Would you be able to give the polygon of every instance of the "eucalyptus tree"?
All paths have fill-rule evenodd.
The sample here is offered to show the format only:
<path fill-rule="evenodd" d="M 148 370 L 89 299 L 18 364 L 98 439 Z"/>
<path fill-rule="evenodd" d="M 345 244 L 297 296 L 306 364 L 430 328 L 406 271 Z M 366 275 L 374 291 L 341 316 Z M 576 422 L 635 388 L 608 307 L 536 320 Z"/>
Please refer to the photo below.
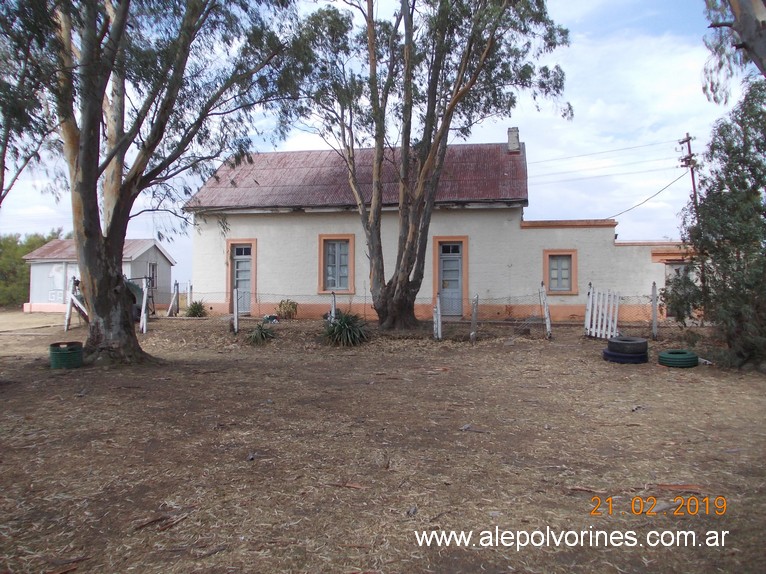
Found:
<path fill-rule="evenodd" d="M 694 254 L 689 275 L 679 277 L 670 284 L 666 297 L 673 308 L 681 311 L 680 319 L 684 319 L 684 312 L 698 310 L 718 328 L 736 363 L 766 359 L 766 199 L 766 80 L 747 83 L 745 95 L 729 115 L 715 124 L 705 156 L 705 169 L 701 182 L 701 193 L 698 206 L 690 205 L 685 212 L 684 235 Z M 705 282 L 703 286 L 692 280 L 703 266 Z"/>
<path fill-rule="evenodd" d="M 705 68 L 705 81 L 704 90 L 709 99 L 719 103 L 728 101 L 729 82 L 737 71 L 745 69 L 749 63 L 753 63 L 762 75 L 766 78 L 766 0 L 706 0 L 706 12 L 712 31 L 705 38 L 705 43 L 712 54 Z"/>
<path fill-rule="evenodd" d="M 544 0 L 402 0 L 389 20 L 375 18 L 382 6 L 372 0 L 347 0 L 348 11 L 323 8 L 308 19 L 309 41 L 316 59 L 307 96 L 318 132 L 344 157 L 366 240 L 370 261 L 372 301 L 383 328 L 410 327 L 417 323 L 413 306 L 423 280 L 429 226 L 448 141 L 453 137 L 466 138 L 475 124 L 491 116 L 509 117 L 520 92 L 529 92 L 536 98 L 560 98 L 564 85 L 564 74 L 560 67 L 543 64 L 553 50 L 568 43 L 568 31 L 552 22 Z M 394 268 L 386 276 L 381 235 L 382 201 L 382 162 L 395 161 L 398 168 L 398 241 Z M 373 147 L 372 193 L 366 198 L 360 185 L 356 151 L 363 146 Z M 571 107 L 562 104 L 562 115 L 571 116 Z"/>
<path fill-rule="evenodd" d="M 0 5 L 0 207 L 25 170 L 38 163 L 45 148 L 56 143 L 51 137 L 55 129 L 55 121 L 46 97 L 45 82 L 55 71 L 50 56 L 52 20 L 46 0 L 8 0 Z"/>
<path fill-rule="evenodd" d="M 74 233 L 83 292 L 90 317 L 86 352 L 106 353 L 115 360 L 134 361 L 146 358 L 138 343 L 131 314 L 131 297 L 122 276 L 121 263 L 126 232 L 134 204 L 142 194 L 148 194 L 154 207 L 174 209 L 179 197 L 190 192 L 181 175 L 208 175 L 211 163 L 218 158 L 246 159 L 256 121 L 266 111 L 276 114 L 275 134 L 284 133 L 301 67 L 293 52 L 294 19 L 287 0 L 53 0 L 48 5 L 55 18 L 57 72 L 52 90 L 71 190 Z"/>

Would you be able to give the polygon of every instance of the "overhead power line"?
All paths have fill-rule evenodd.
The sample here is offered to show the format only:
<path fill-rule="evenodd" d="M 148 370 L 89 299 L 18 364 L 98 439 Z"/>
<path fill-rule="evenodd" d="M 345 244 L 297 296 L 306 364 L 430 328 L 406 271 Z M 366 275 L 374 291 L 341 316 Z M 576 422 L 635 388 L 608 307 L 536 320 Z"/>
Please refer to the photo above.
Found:
<path fill-rule="evenodd" d="M 624 172 L 589 176 L 562 180 L 539 182 L 535 182 L 534 185 L 537 186 L 561 183 L 563 183 L 609 177 L 623 176 L 628 175 L 636 175 L 648 173 L 667 171 L 675 169 L 678 169 L 678 165 L 674 167 L 630 172 Z"/>
<path fill-rule="evenodd" d="M 561 175 L 573 173 L 583 173 L 600 170 L 616 168 L 625 166 L 659 162 L 677 158 L 671 157 L 662 157 L 664 158 L 659 158 L 644 160 L 594 167 L 590 167 L 582 169 L 545 173 L 529 175 L 528 179 L 532 179 L 557 175 Z"/>
<path fill-rule="evenodd" d="M 683 174 L 661 189 L 657 192 L 647 198 L 639 203 L 629 208 L 614 215 L 608 217 L 607 219 L 611 219 L 615 218 L 636 208 L 646 203 L 670 187 L 675 183 L 687 175 L 688 170 L 683 173 Z"/>
<path fill-rule="evenodd" d="M 662 145 L 666 145 L 670 143 L 677 143 L 677 140 L 672 140 L 668 141 L 660 142 L 627 147 L 583 154 L 568 156 L 553 158 L 544 160 L 540 160 L 532 162 L 528 162 L 528 165 L 538 164 L 543 163 L 591 156 L 631 150 Z"/>

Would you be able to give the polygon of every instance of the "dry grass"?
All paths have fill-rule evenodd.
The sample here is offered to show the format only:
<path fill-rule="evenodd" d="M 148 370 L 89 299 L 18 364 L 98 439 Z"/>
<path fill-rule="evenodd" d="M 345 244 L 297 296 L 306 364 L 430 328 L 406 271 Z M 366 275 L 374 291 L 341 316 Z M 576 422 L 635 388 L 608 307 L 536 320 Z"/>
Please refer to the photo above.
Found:
<path fill-rule="evenodd" d="M 656 354 L 672 342 L 651 344 L 652 363 L 620 366 L 600 359 L 603 342 L 584 340 L 575 329 L 550 341 L 512 337 L 500 327 L 482 330 L 485 336 L 476 346 L 457 340 L 438 343 L 411 335 L 379 336 L 362 348 L 338 349 L 321 344 L 319 321 L 276 324 L 277 340 L 255 348 L 230 333 L 224 320 L 153 320 L 143 348 L 167 362 L 163 367 L 97 368 L 52 372 L 46 363 L 47 343 L 62 339 L 59 330 L 43 330 L 35 337 L 2 338 L 0 368 L 0 572 L 553 572 L 757 572 L 766 557 L 761 537 L 766 523 L 764 454 L 766 450 L 766 378 L 710 368 L 670 369 L 656 365 Z M 724 548 L 492 548 L 421 548 L 415 543 L 414 530 L 494 530 L 634 530 L 641 541 L 650 530 L 729 531 Z M 727 497 L 726 515 L 672 516 L 675 496 Z M 631 498 L 657 498 L 657 516 L 632 516 Z M 594 496 L 613 498 L 614 515 L 591 516 Z M 452 339 L 462 339 L 462 327 L 452 327 Z"/>

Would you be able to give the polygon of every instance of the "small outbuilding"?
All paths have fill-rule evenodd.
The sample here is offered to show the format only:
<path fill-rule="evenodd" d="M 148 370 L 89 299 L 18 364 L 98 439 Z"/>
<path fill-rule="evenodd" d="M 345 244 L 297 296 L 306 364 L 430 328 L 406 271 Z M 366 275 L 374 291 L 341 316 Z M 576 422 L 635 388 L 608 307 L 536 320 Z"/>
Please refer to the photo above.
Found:
<path fill-rule="evenodd" d="M 80 273 L 73 239 L 56 239 L 24 256 L 30 267 L 30 287 L 29 302 L 24 304 L 24 312 L 62 312 L 66 310 L 67 294 L 71 287 L 72 278 L 79 278 Z M 125 239 L 122 264 L 124 276 L 140 284 L 144 277 L 150 278 L 150 293 L 156 305 L 161 306 L 169 304 L 172 289 L 171 278 L 171 267 L 177 263 L 158 241 L 151 239 Z"/>

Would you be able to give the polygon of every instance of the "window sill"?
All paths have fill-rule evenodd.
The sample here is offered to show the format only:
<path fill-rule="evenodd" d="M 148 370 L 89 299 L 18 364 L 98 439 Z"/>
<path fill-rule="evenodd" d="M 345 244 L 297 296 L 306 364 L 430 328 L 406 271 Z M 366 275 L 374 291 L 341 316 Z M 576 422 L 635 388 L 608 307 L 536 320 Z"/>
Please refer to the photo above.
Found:
<path fill-rule="evenodd" d="M 553 296 L 576 296 L 580 293 L 577 291 L 556 291 L 546 290 L 546 295 Z"/>
<path fill-rule="evenodd" d="M 353 295 L 355 294 L 355 290 L 320 290 L 316 293 L 322 295 L 329 295 L 333 293 L 337 295 Z"/>

